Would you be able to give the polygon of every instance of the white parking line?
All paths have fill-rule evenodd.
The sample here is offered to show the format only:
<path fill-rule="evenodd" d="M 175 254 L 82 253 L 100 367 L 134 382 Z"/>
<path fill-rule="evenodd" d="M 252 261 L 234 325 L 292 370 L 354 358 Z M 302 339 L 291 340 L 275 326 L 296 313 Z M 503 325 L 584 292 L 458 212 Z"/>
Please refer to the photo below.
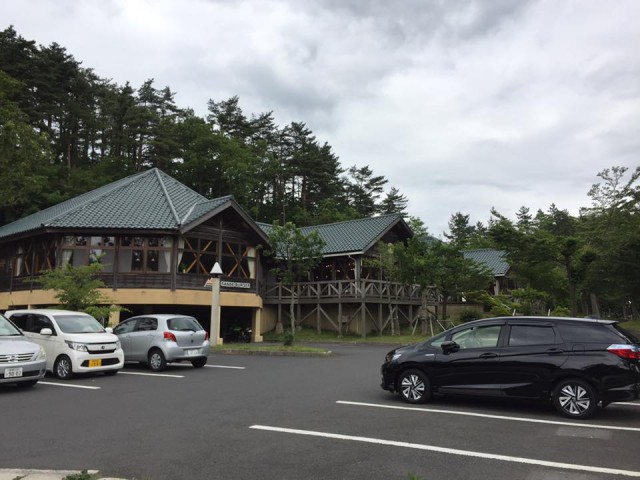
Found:
<path fill-rule="evenodd" d="M 339 404 L 370 407 L 401 410 L 422 412 L 423 413 L 438 413 L 496 419 L 534 423 L 591 428 L 640 432 L 640 428 L 634 427 L 627 427 L 570 422 L 545 420 L 521 417 L 514 417 L 466 412 L 450 410 L 409 407 L 367 403 L 343 401 L 336 401 Z"/>
<path fill-rule="evenodd" d="M 623 405 L 640 407 L 640 403 L 628 402 L 614 402 L 611 404 L 619 405 Z"/>
<path fill-rule="evenodd" d="M 87 386 L 70 384 L 64 383 L 60 383 L 43 381 L 39 381 L 38 384 L 41 385 L 49 385 L 65 387 L 76 388 L 85 389 L 96 390 L 101 388 L 102 387 Z"/>
<path fill-rule="evenodd" d="M 184 378 L 184 376 L 182 375 L 161 374 L 157 373 L 149 373 L 137 372 L 121 371 L 120 370 L 119 375 L 130 375 L 149 376 L 158 377 L 179 378 Z"/>
<path fill-rule="evenodd" d="M 254 425 L 248 428 L 259 430 L 327 438 L 359 442 L 382 445 L 416 449 L 462 456 L 472 457 L 516 463 L 536 465 L 576 471 L 620 475 L 631 477 L 640 477 L 640 471 L 634 471 L 593 466 L 588 466 L 557 462 L 553 462 L 530 458 L 491 454 L 487 453 L 441 447 L 436 446 L 403 442 L 394 441 L 365 437 L 295 429 L 258 425 Z"/>
<path fill-rule="evenodd" d="M 234 369 L 238 369 L 243 370 L 247 368 L 245 367 L 233 366 L 215 365 L 210 365 L 208 364 L 204 367 L 213 368 Z"/>

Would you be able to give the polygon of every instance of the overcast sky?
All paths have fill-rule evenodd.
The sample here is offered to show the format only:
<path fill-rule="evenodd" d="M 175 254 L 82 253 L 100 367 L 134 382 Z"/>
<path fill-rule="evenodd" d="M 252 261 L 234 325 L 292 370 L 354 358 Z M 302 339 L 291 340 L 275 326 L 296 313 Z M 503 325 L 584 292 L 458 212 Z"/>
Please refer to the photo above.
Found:
<path fill-rule="evenodd" d="M 590 202 L 587 192 L 601 170 L 613 166 L 638 167 L 640 158 L 640 1 L 486 0 L 316 0 L 235 1 L 193 0 L 0 0 L 0 22 L 3 29 L 13 24 L 19 35 L 43 45 L 56 42 L 99 76 L 138 87 L 147 79 L 154 78 L 157 89 L 168 85 L 176 94 L 176 103 L 204 116 L 208 99 L 223 101 L 236 94 L 246 115 L 272 111 L 280 127 L 293 121 L 306 123 L 321 143 L 329 142 L 344 168 L 369 165 L 375 174 L 383 175 L 409 199 L 408 213 L 423 220 L 432 235 L 441 236 L 452 213 L 470 214 L 471 223 L 488 221 L 492 207 L 511 218 L 520 207 L 547 210 L 552 203 L 575 214 Z"/>

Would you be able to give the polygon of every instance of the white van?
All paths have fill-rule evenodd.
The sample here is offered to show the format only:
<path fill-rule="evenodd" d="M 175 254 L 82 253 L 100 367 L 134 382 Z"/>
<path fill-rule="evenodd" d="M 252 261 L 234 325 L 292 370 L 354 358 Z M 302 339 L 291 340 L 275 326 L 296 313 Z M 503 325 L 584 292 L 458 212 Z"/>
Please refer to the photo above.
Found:
<path fill-rule="evenodd" d="M 46 352 L 46 369 L 61 379 L 70 379 L 74 373 L 103 372 L 107 375 L 115 375 L 124 365 L 124 356 L 118 337 L 105 328 L 93 317 L 85 313 L 62 310 L 36 309 L 32 310 L 9 310 L 4 315 L 21 329 L 28 338 L 43 347 Z"/>

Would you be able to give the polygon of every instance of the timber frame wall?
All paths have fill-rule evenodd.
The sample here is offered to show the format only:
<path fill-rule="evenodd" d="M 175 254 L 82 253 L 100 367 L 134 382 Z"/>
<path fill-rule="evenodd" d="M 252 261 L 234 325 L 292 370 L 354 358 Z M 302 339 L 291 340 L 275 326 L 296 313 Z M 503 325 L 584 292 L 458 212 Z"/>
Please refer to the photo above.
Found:
<path fill-rule="evenodd" d="M 265 308 L 277 309 L 277 321 L 287 325 L 290 320 L 289 307 L 292 297 L 295 304 L 297 324 L 315 325 L 319 333 L 323 327 L 333 329 L 340 334 L 350 332 L 365 335 L 371 331 L 381 332 L 390 326 L 393 321 L 396 328 L 402 323 L 409 325 L 414 331 L 420 320 L 426 320 L 428 316 L 434 314 L 437 299 L 435 290 L 430 288 L 423 290 L 417 285 L 410 285 L 380 280 L 361 279 L 357 280 L 345 280 L 302 282 L 287 286 L 281 283 L 267 285 L 262 296 Z"/>

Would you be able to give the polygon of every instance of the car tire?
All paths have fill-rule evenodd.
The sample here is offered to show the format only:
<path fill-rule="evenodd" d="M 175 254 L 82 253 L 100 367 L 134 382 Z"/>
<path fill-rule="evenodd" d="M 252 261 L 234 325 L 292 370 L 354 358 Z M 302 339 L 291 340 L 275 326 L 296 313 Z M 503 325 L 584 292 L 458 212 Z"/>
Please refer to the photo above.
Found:
<path fill-rule="evenodd" d="M 29 381 L 17 382 L 16 385 L 17 387 L 22 388 L 29 388 L 34 386 L 37 384 L 38 380 L 31 380 Z"/>
<path fill-rule="evenodd" d="M 554 387 L 552 400 L 555 408 L 562 415 L 569 418 L 578 419 L 585 419 L 591 417 L 596 411 L 598 403 L 598 399 L 595 389 L 586 381 L 576 378 L 569 378 L 561 381 Z"/>
<path fill-rule="evenodd" d="M 53 370 L 54 375 L 59 379 L 63 380 L 67 380 L 73 377 L 73 373 L 71 360 L 67 355 L 62 355 L 56 359 Z"/>
<path fill-rule="evenodd" d="M 431 386 L 430 381 L 427 375 L 421 371 L 416 369 L 412 369 L 402 372 L 398 379 L 397 386 L 397 390 L 400 395 L 406 402 L 414 404 L 425 403 L 431 398 Z"/>
<path fill-rule="evenodd" d="M 191 359 L 191 364 L 192 364 L 194 368 L 201 368 L 205 366 L 207 362 L 207 357 L 200 357 L 192 360 Z"/>
<path fill-rule="evenodd" d="M 149 352 L 148 357 L 148 365 L 151 370 L 156 372 L 161 371 L 166 369 L 166 359 L 162 351 L 158 349 L 154 349 Z"/>
<path fill-rule="evenodd" d="M 118 372 L 118 370 L 116 369 L 112 370 L 108 370 L 104 372 L 104 375 L 107 376 L 113 376 L 117 374 Z"/>

